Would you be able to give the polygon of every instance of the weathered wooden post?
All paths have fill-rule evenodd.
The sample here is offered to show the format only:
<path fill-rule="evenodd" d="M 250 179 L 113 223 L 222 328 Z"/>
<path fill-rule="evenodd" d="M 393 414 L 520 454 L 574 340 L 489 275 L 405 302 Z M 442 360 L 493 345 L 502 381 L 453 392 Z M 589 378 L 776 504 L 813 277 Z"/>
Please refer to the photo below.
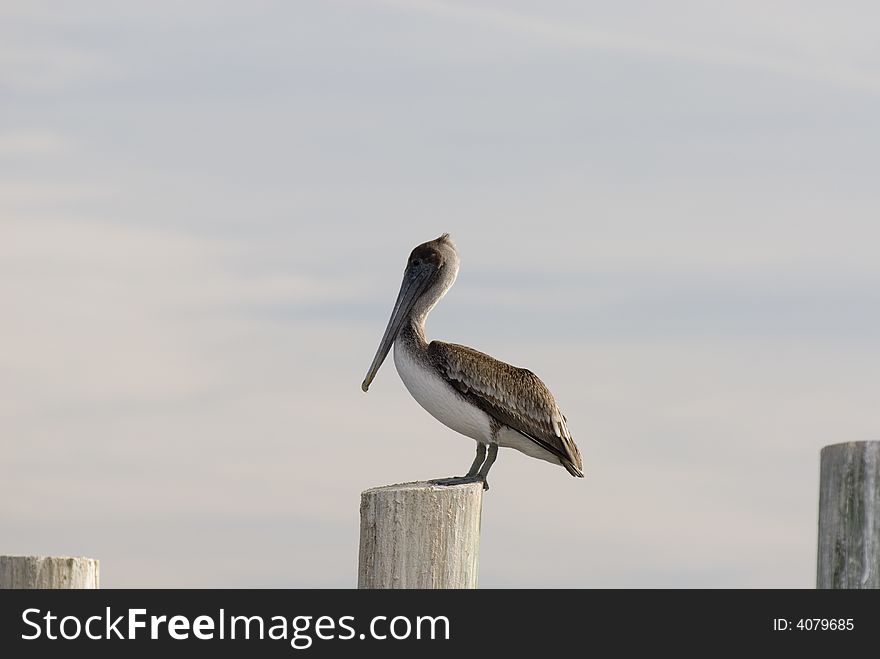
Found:
<path fill-rule="evenodd" d="M 818 545 L 817 589 L 880 589 L 880 440 L 836 444 L 824 447 L 821 452 Z"/>
<path fill-rule="evenodd" d="M 0 556 L 0 589 L 95 589 L 99 587 L 99 560 L 82 557 L 11 556 Z"/>
<path fill-rule="evenodd" d="M 384 589 L 394 588 L 429 589 L 477 588 L 480 522 L 483 487 L 478 483 L 449 486 L 437 486 L 421 482 L 376 487 L 361 494 L 358 587 Z"/>

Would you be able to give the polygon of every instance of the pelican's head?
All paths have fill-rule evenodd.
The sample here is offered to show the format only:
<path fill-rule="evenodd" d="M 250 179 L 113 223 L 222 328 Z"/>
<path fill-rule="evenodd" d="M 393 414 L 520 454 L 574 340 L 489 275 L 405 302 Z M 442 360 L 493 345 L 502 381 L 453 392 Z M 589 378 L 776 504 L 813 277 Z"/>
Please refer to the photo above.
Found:
<path fill-rule="evenodd" d="M 400 290 L 389 321 L 373 361 L 362 384 L 362 390 L 366 392 L 407 318 L 412 317 L 422 322 L 428 313 L 454 282 L 459 268 L 459 258 L 454 242 L 448 233 L 443 233 L 439 238 L 419 245 L 413 249 L 407 261 Z"/>

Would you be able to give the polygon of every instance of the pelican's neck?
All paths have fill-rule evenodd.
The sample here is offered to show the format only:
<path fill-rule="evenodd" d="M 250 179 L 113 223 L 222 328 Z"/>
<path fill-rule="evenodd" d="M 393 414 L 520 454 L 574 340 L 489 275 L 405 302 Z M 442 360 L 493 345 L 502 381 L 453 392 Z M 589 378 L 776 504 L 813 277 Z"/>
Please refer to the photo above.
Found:
<path fill-rule="evenodd" d="M 407 339 L 412 338 L 417 346 L 422 347 L 427 346 L 427 339 L 425 333 L 425 324 L 428 315 L 445 292 L 443 289 L 437 290 L 438 287 L 435 286 L 428 289 L 422 297 L 414 306 L 402 328 L 408 333 Z"/>
<path fill-rule="evenodd" d="M 425 334 L 425 326 L 424 317 L 418 318 L 411 314 L 402 327 L 399 335 L 403 342 L 419 349 L 424 349 L 428 346 L 428 341 Z"/>
<path fill-rule="evenodd" d="M 412 339 L 417 346 L 421 348 L 426 347 L 428 342 L 425 335 L 425 322 L 429 313 L 454 283 L 458 273 L 458 261 L 451 261 L 447 267 L 443 268 L 433 284 L 428 287 L 414 305 L 401 330 L 401 334 L 406 334 L 406 339 Z"/>

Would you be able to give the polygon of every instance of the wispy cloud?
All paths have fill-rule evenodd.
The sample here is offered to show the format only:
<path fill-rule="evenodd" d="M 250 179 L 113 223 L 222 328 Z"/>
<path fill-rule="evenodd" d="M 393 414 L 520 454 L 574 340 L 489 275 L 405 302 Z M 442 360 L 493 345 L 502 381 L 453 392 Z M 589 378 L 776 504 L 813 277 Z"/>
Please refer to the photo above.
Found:
<path fill-rule="evenodd" d="M 76 85 L 94 81 L 110 79 L 117 74 L 118 70 L 109 59 L 95 52 L 82 48 L 66 46 L 26 43 L 16 40 L 5 39 L 0 45 L 0 88 L 32 93 L 54 93 L 68 89 Z"/>
<path fill-rule="evenodd" d="M 689 43 L 686 35 L 672 34 L 663 38 L 589 27 L 575 22 L 566 23 L 545 19 L 542 13 L 522 13 L 473 2 L 445 2 L 438 0 L 374 0 L 379 4 L 394 7 L 400 11 L 425 13 L 432 16 L 474 23 L 491 29 L 504 31 L 526 37 L 554 47 L 605 51 L 613 53 L 629 53 L 764 72 L 873 92 L 880 91 L 880 75 L 875 71 L 859 69 L 820 57 L 804 57 L 802 52 L 787 57 L 750 50 L 729 48 L 717 43 L 712 48 Z"/>
<path fill-rule="evenodd" d="M 8 131 L 0 134 L 0 158 L 21 157 L 55 155 L 67 151 L 70 147 L 70 141 L 63 136 L 49 131 L 29 130 L 22 130 L 14 132 Z"/>

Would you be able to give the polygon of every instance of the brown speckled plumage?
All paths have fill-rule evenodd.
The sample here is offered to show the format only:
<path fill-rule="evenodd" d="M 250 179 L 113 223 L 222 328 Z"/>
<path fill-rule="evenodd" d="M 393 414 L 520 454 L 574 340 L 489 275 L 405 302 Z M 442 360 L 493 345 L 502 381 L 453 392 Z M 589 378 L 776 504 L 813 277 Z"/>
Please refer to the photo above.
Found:
<path fill-rule="evenodd" d="M 563 465 L 572 475 L 583 476 L 583 468 L 581 454 L 568 430 L 565 417 L 560 411 L 552 394 L 543 382 L 530 370 L 513 366 L 467 346 L 436 341 L 432 341 L 427 348 L 428 354 L 435 366 L 459 392 L 486 412 L 492 419 L 520 433 L 558 457 Z"/>

